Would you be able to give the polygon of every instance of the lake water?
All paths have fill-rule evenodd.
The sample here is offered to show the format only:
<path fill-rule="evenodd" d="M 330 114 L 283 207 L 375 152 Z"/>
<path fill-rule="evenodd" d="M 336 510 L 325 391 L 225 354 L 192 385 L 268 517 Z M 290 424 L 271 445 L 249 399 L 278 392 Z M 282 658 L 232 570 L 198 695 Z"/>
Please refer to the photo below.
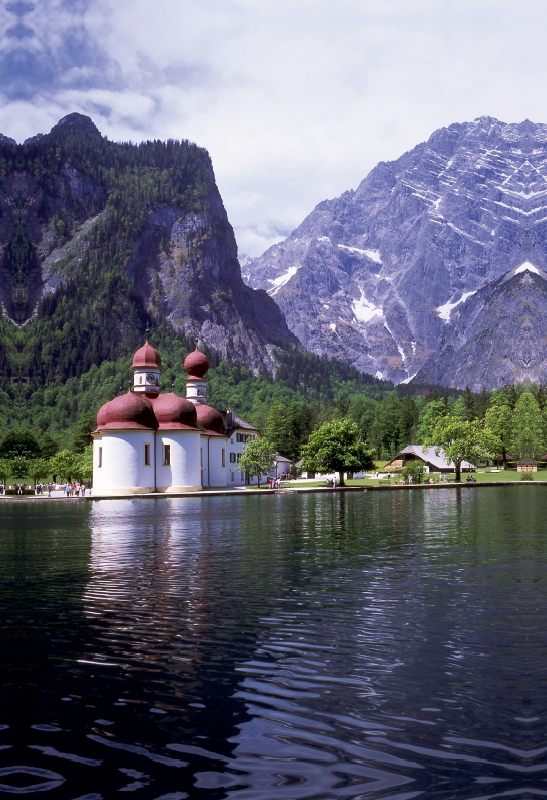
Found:
<path fill-rule="evenodd" d="M 0 505 L 0 795 L 34 793 L 61 800 L 112 798 L 125 791 L 137 799 L 232 798 L 239 800 L 370 799 L 547 797 L 547 489 L 539 486 L 514 487 L 90 502 L 6 502 Z"/>

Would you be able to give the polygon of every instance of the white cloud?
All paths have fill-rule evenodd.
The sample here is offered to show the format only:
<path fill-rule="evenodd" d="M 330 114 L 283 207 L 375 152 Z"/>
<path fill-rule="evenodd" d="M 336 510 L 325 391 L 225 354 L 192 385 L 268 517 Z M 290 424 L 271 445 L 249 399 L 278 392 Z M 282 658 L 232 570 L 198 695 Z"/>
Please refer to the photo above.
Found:
<path fill-rule="evenodd" d="M 0 109 L 0 131 L 19 140 L 48 129 L 65 114 L 75 110 L 91 115 L 101 131 L 113 139 L 188 138 L 209 149 L 221 191 L 242 252 L 258 253 L 295 227 L 318 201 L 355 187 L 378 161 L 393 159 L 430 135 L 438 127 L 488 114 L 512 123 L 524 118 L 547 122 L 547 98 L 542 88 L 547 58 L 542 40 L 547 8 L 540 0 L 459 0 L 336 0 L 124 0 L 43 0 L 7 3 L 0 12 L 3 103 Z"/>

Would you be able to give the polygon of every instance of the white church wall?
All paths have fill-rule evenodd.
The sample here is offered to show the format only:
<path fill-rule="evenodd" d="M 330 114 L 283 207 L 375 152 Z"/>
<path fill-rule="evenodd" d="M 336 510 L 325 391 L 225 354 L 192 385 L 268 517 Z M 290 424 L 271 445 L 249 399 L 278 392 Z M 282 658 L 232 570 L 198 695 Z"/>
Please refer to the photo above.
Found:
<path fill-rule="evenodd" d="M 129 431 L 106 431 L 94 438 L 94 467 L 93 490 L 94 496 L 134 494 L 152 492 L 155 488 L 154 465 L 154 432 L 133 430 Z M 145 445 L 148 445 L 148 459 L 146 457 Z M 144 463 L 147 459 L 149 464 Z"/>
<path fill-rule="evenodd" d="M 216 487 L 225 487 L 227 483 L 227 441 L 225 437 L 210 437 L 209 442 L 209 485 Z"/>
<path fill-rule="evenodd" d="M 163 430 L 156 433 L 156 487 L 158 492 L 173 493 L 184 491 L 197 491 L 201 489 L 200 449 L 201 437 L 199 431 L 173 430 Z M 165 464 L 165 447 L 169 447 L 169 458 L 170 464 Z"/>
<path fill-rule="evenodd" d="M 208 450 L 209 452 L 208 443 L 209 437 L 202 435 L 200 437 L 200 451 L 198 464 L 200 465 L 201 473 L 201 484 L 203 488 L 209 487 L 209 473 Z"/>

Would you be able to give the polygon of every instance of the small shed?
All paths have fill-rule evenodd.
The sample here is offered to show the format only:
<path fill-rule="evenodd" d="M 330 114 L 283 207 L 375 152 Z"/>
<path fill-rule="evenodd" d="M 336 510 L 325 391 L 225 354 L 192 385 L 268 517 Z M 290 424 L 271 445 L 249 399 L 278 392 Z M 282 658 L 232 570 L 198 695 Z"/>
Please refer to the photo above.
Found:
<path fill-rule="evenodd" d="M 424 447 L 421 445 L 409 445 L 400 451 L 384 468 L 385 471 L 395 471 L 402 470 L 406 465 L 415 461 L 421 461 L 424 465 L 427 471 L 446 473 L 455 473 L 455 467 L 452 461 L 449 462 L 446 457 L 442 448 L 436 454 L 436 448 L 432 447 Z M 461 471 L 470 471 L 475 469 L 475 466 L 466 461 L 462 461 L 461 466 Z"/>
<path fill-rule="evenodd" d="M 537 472 L 537 463 L 532 459 L 521 459 L 517 464 L 517 472 Z"/>
<path fill-rule="evenodd" d="M 278 478 L 285 474 L 289 474 L 291 470 L 292 461 L 288 458 L 281 455 L 276 455 L 275 466 L 268 474 L 269 477 Z"/>

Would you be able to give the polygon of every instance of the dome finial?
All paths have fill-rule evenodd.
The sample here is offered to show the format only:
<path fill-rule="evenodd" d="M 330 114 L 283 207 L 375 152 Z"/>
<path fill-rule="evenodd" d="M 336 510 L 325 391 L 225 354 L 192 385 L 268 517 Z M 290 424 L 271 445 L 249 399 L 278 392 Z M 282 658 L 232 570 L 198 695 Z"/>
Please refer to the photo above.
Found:
<path fill-rule="evenodd" d="M 186 357 L 184 364 L 184 368 L 190 377 L 195 377 L 203 379 L 209 368 L 209 362 L 206 355 L 197 348 L 197 341 L 196 344 L 196 349 Z"/>

